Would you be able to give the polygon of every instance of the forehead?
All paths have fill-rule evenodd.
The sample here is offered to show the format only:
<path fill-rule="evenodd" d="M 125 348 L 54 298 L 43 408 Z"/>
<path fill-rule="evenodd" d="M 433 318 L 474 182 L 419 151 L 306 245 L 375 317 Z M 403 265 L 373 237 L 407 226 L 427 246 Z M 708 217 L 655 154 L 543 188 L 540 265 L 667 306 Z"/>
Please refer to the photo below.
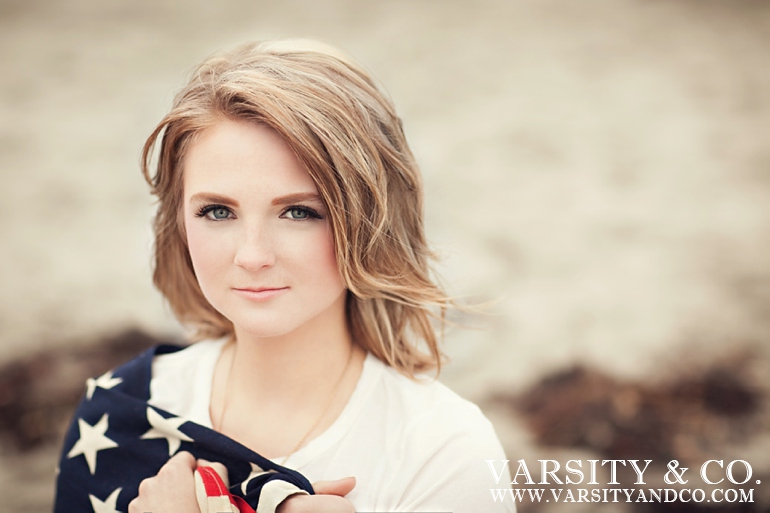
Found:
<path fill-rule="evenodd" d="M 268 195 L 301 192 L 318 192 L 310 175 L 290 147 L 276 131 L 266 126 L 254 122 L 223 119 L 202 131 L 191 141 L 184 158 L 183 169 L 184 194 L 186 198 L 197 192 L 212 192 L 224 194 L 238 195 L 259 193 Z"/>

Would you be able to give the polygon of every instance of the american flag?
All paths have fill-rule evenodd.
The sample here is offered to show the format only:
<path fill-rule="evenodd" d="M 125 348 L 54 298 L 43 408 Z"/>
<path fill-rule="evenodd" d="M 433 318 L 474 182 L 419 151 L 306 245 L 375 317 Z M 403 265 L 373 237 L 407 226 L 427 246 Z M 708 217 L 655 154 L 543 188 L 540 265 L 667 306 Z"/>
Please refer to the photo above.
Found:
<path fill-rule="evenodd" d="M 228 468 L 231 494 L 242 497 L 256 511 L 263 486 L 272 480 L 281 480 L 313 494 L 312 487 L 306 478 L 297 472 L 278 465 L 229 438 L 213 430 L 149 405 L 151 370 L 153 356 L 181 350 L 178 346 L 162 345 L 150 349 L 135 359 L 100 377 L 88 379 L 86 394 L 77 408 L 65 438 L 58 471 L 54 513 L 125 513 L 131 500 L 137 496 L 139 484 L 145 478 L 154 476 L 170 457 L 181 450 L 190 452 L 194 457 L 224 464 Z"/>

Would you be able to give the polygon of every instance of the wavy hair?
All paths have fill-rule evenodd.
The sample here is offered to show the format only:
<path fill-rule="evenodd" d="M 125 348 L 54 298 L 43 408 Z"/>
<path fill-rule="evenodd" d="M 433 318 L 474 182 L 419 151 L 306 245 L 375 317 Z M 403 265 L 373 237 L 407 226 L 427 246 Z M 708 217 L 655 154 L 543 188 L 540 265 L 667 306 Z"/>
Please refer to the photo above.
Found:
<path fill-rule="evenodd" d="M 186 86 L 177 94 L 172 107 L 146 141 L 142 154 L 142 171 L 159 203 L 155 219 L 154 282 L 181 323 L 190 329 L 192 340 L 233 335 L 233 324 L 207 302 L 198 284 L 188 251 L 182 214 L 183 168 L 186 150 L 199 133 L 222 119 L 245 120 L 268 126 L 281 135 L 310 174 L 328 211 L 339 272 L 347 288 L 346 313 L 353 340 L 387 364 L 410 376 L 431 369 L 439 372 L 443 358 L 438 344 L 451 300 L 434 280 L 430 265 L 434 257 L 424 236 L 422 178 L 405 138 L 401 122 L 392 104 L 366 71 L 336 49 L 313 41 L 279 41 L 246 44 L 228 52 L 210 57 L 197 67 Z"/>

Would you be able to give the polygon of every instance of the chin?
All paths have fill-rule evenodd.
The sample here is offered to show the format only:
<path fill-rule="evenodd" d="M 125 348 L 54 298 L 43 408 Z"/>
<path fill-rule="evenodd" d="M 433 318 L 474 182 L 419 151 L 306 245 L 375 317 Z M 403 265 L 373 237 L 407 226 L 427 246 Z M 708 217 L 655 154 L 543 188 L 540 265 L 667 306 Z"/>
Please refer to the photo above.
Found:
<path fill-rule="evenodd" d="M 285 335 L 295 330 L 298 326 L 293 323 L 290 323 L 260 320 L 249 319 L 239 323 L 237 319 L 233 321 L 236 330 L 255 338 L 273 338 Z"/>

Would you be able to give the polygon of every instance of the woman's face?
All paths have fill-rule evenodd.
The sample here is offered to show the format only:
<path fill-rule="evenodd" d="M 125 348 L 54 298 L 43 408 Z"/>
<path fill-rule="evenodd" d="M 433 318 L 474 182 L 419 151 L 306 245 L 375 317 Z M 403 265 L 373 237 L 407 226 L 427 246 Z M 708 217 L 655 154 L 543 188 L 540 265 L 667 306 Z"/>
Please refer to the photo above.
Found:
<path fill-rule="evenodd" d="M 337 322 L 344 317 L 345 289 L 338 270 L 327 212 L 311 177 L 282 138 L 270 128 L 243 121 L 222 120 L 201 133 L 188 148 L 184 163 L 184 219 L 189 250 L 196 276 L 206 299 L 241 331 L 259 337 L 271 337 L 285 335 L 300 327 L 322 329 L 324 322 Z"/>

